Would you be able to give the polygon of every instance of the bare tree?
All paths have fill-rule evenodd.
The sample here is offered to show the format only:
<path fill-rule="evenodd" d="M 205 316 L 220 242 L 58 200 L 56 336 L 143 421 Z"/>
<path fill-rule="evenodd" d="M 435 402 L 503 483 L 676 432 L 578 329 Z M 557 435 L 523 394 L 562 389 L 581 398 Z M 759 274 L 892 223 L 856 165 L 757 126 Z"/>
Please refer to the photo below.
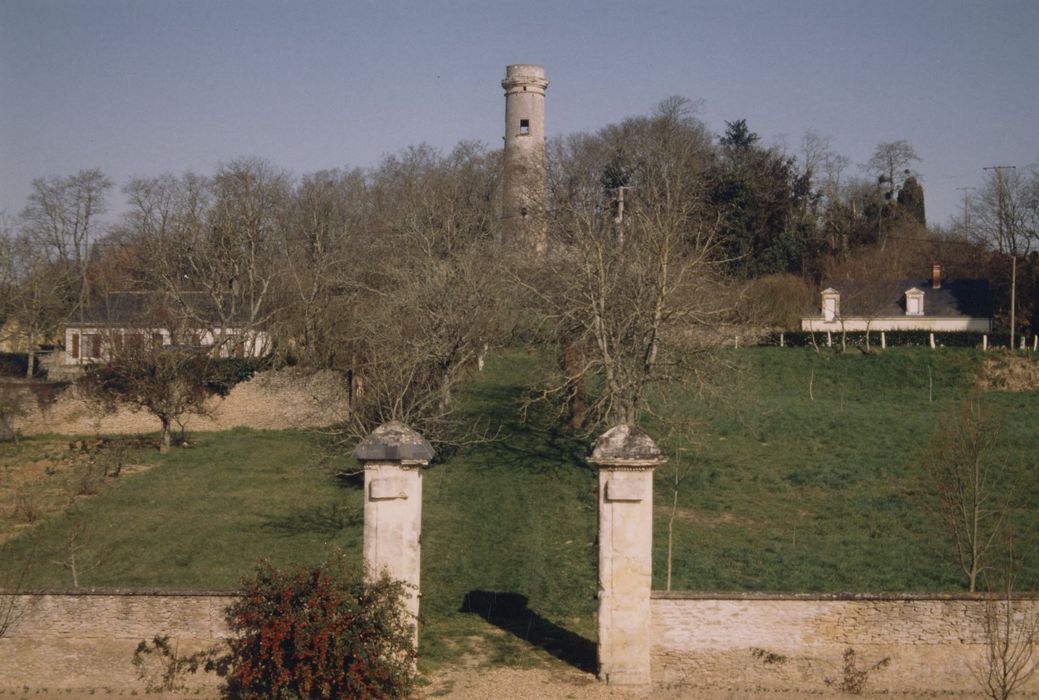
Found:
<path fill-rule="evenodd" d="M 894 198 L 901 184 L 910 173 L 909 166 L 915 161 L 921 160 L 913 148 L 906 140 L 896 140 L 898 141 L 881 143 L 876 146 L 870 159 L 865 165 L 865 170 L 877 177 L 877 185 L 886 186 L 885 198 L 890 200 Z"/>
<path fill-rule="evenodd" d="M 1039 245 L 1039 168 L 1033 167 L 1018 169 L 992 169 L 979 191 L 970 198 L 970 209 L 972 213 L 971 237 L 1002 254 L 1014 256 L 1025 256 Z"/>
<path fill-rule="evenodd" d="M 30 552 L 23 560 L 20 566 L 13 566 L 5 567 L 4 573 L 0 576 L 0 640 L 6 635 L 22 614 L 22 610 L 18 604 L 18 595 L 22 590 L 28 576 L 32 562 L 32 556 Z M 0 560 L 7 562 L 11 561 L 9 541 L 0 544 Z"/>
<path fill-rule="evenodd" d="M 206 399 L 215 391 L 210 382 L 210 358 L 204 353 L 173 348 L 150 348 L 141 343 L 125 343 L 122 348 L 114 349 L 110 361 L 88 366 L 80 384 L 86 394 L 98 402 L 105 410 L 113 411 L 123 404 L 146 410 L 156 417 L 161 423 L 160 451 L 165 452 L 171 447 L 171 425 L 187 414 L 206 415 Z"/>
<path fill-rule="evenodd" d="M 76 308 L 83 309 L 89 297 L 88 278 L 88 266 L 91 245 L 101 232 L 98 219 L 106 210 L 106 195 L 113 185 L 99 169 L 81 170 L 74 176 L 38 178 L 32 182 L 33 190 L 21 215 L 23 229 L 32 240 L 46 250 L 49 258 L 68 269 L 71 277 L 77 281 Z"/>
<path fill-rule="evenodd" d="M 711 146 L 701 123 L 690 115 L 686 101 L 672 99 L 664 103 L 653 117 L 630 120 L 592 136 L 579 136 L 553 145 L 551 167 L 552 212 L 549 254 L 519 282 L 553 320 L 583 347 L 583 366 L 573 368 L 551 392 L 564 396 L 573 383 L 591 375 L 601 379 L 603 389 L 588 408 L 595 419 L 634 424 L 645 407 L 645 391 L 652 382 L 680 375 L 695 377 L 709 351 L 701 333 L 729 310 L 718 267 L 721 260 L 716 217 L 705 206 L 702 175 Z M 617 215 L 619 188 L 628 192 L 622 217 Z"/>
<path fill-rule="evenodd" d="M 175 301 L 182 316 L 196 328 L 211 329 L 217 346 L 236 340 L 226 335 L 231 327 L 247 335 L 268 322 L 274 313 L 268 301 L 280 267 L 279 242 L 290 190 L 289 176 L 261 160 L 239 160 L 223 166 L 212 179 L 188 173 L 178 178 L 170 175 L 132 181 L 125 189 L 132 207 L 124 222 L 124 236 L 154 251 L 154 286 L 164 288 Z"/>
<path fill-rule="evenodd" d="M 323 171 L 305 177 L 294 194 L 291 211 L 282 230 L 279 245 L 285 271 L 282 292 L 276 303 L 279 335 L 293 340 L 301 360 L 310 366 L 329 367 L 352 364 L 350 358 L 340 357 L 348 348 L 338 340 L 341 323 L 351 322 L 349 309 L 357 293 L 348 282 L 359 261 L 362 244 L 360 240 L 366 228 L 367 182 L 363 171 Z"/>
<path fill-rule="evenodd" d="M 367 261 L 365 265 L 351 264 L 341 271 L 335 285 L 350 299 L 350 322 L 341 326 L 335 338 L 364 388 L 356 395 L 350 430 L 362 435 L 386 420 L 400 420 L 417 428 L 430 440 L 443 441 L 457 427 L 452 396 L 455 387 L 476 368 L 479 355 L 502 334 L 502 244 L 496 241 L 495 193 L 498 169 L 497 160 L 471 144 L 462 144 L 444 157 L 423 146 L 407 150 L 399 157 L 389 157 L 371 175 L 366 197 L 370 213 L 366 225 L 351 238 L 349 253 L 353 259 Z"/>
<path fill-rule="evenodd" d="M 974 670 L 987 695 L 994 700 L 1007 700 L 1018 688 L 1029 680 L 1039 669 L 1039 612 L 1033 600 L 1031 605 L 1020 600 L 1015 591 L 1015 565 L 1012 534 L 1007 533 L 1007 564 L 1004 572 L 999 599 L 986 599 L 983 619 L 986 645 L 984 661 Z"/>
<path fill-rule="evenodd" d="M 48 250 L 32 237 L 22 234 L 13 239 L 0 239 L 0 277 L 6 278 L 3 306 L 6 317 L 15 322 L 11 327 L 24 341 L 28 359 L 26 373 L 27 378 L 33 378 L 37 345 L 52 338 L 66 317 L 74 298 L 76 281 L 67 275 L 68 268 L 48 255 Z"/>
<path fill-rule="evenodd" d="M 932 438 L 923 461 L 927 478 L 936 498 L 937 513 L 956 550 L 959 569 L 965 577 L 969 592 L 976 592 L 980 575 L 987 569 L 993 548 L 999 544 L 1004 525 L 1005 503 L 1000 502 L 998 478 L 1000 465 L 995 460 L 993 452 L 998 442 L 999 422 L 983 415 L 980 401 L 974 400 L 963 405 L 957 414 L 943 421 Z"/>

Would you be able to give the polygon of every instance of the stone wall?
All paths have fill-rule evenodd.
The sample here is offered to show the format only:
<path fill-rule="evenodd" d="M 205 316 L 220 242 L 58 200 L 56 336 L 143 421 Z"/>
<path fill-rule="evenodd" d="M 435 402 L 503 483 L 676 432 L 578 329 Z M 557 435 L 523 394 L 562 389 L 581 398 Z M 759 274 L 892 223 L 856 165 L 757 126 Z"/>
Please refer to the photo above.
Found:
<path fill-rule="evenodd" d="M 276 430 L 323 427 L 342 421 L 347 417 L 348 397 L 346 382 L 342 376 L 332 371 L 312 372 L 291 368 L 260 373 L 250 380 L 236 385 L 226 397 L 212 397 L 207 404 L 210 416 L 186 416 L 185 425 L 188 431 L 219 431 L 239 427 Z M 15 428 L 25 435 L 53 433 L 71 435 L 156 433 L 160 427 L 159 420 L 145 411 L 134 411 L 129 406 L 106 416 L 96 406 L 82 397 L 73 385 L 65 390 L 51 403 L 40 406 L 32 400 L 33 411 L 15 421 Z"/>
<path fill-rule="evenodd" d="M 69 689 L 86 693 L 94 689 L 114 688 L 136 690 L 142 694 L 147 687 L 138 677 L 131 658 L 140 640 L 150 640 L 156 635 L 169 635 L 179 654 L 183 655 L 215 645 L 226 633 L 222 612 L 232 599 L 227 592 L 192 592 L 99 590 L 67 592 L 30 592 L 11 596 L 0 594 L 0 614 L 14 601 L 13 625 L 0 640 L 0 691 L 27 688 L 42 692 Z M 214 674 L 201 673 L 185 677 L 188 688 L 213 696 L 220 681 Z"/>
<path fill-rule="evenodd" d="M 856 595 L 852 596 L 670 593 L 654 592 L 651 604 L 653 631 L 652 665 L 654 681 L 661 684 L 748 692 L 765 690 L 814 694 L 836 692 L 846 676 L 844 654 L 849 648 L 854 651 L 854 670 L 867 670 L 883 663 L 867 674 L 864 689 L 869 693 L 912 695 L 982 693 L 977 672 L 985 667 L 987 644 L 984 624 L 987 601 L 981 596 L 899 595 Z M 1039 616 L 1039 598 L 1028 596 L 1018 602 L 1018 612 Z M 1024 687 L 1031 693 L 1039 694 L 1039 675 Z"/>
<path fill-rule="evenodd" d="M 975 671 L 982 667 L 986 647 L 984 625 L 986 599 L 977 596 L 893 595 L 826 596 L 820 595 L 702 594 L 656 592 L 652 598 L 653 676 L 658 688 L 683 688 L 694 698 L 697 690 L 726 691 L 737 697 L 761 692 L 837 696 L 844 676 L 844 652 L 854 649 L 856 670 L 868 669 L 888 658 L 887 665 L 867 673 L 864 694 L 908 697 L 981 694 Z M 80 590 L 64 592 L 30 592 L 0 597 L 0 613 L 12 598 L 15 602 L 14 624 L 0 641 L 0 693 L 24 689 L 90 693 L 93 689 L 145 690 L 130 661 L 138 642 L 164 633 L 182 655 L 214 645 L 226 634 L 222 612 L 232 599 L 228 591 L 158 591 Z M 213 674 L 200 674 L 184 678 L 192 696 L 214 697 L 220 680 Z M 1032 596 L 1019 600 L 1020 610 L 1039 615 L 1039 598 Z M 1025 684 L 1021 697 L 1039 697 L 1039 676 Z"/>

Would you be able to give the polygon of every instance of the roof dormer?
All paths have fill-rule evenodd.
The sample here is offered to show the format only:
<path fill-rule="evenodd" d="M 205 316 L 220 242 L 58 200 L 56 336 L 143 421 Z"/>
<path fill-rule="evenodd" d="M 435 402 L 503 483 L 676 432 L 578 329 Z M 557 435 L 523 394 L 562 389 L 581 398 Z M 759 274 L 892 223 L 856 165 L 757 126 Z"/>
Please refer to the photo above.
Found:
<path fill-rule="evenodd" d="M 840 314 L 840 293 L 835 289 L 831 287 L 821 291 L 821 308 L 824 321 L 831 322 L 837 319 Z"/>
<path fill-rule="evenodd" d="M 924 292 L 918 288 L 914 287 L 905 292 L 905 307 L 907 316 L 924 316 Z"/>

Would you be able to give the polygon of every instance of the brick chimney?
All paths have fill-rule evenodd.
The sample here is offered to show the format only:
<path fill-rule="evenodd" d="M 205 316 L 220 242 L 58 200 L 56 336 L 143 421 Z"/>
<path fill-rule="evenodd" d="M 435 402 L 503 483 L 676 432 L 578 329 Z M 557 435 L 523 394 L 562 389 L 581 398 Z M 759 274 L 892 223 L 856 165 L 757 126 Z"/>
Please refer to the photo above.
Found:
<path fill-rule="evenodd" d="M 932 289 L 941 289 L 941 265 L 935 262 L 932 267 Z"/>

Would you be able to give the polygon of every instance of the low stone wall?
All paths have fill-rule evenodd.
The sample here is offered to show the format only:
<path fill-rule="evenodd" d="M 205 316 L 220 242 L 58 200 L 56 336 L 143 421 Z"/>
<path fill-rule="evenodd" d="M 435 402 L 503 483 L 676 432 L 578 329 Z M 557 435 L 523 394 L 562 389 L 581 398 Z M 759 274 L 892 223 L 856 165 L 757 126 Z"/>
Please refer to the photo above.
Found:
<path fill-rule="evenodd" d="M 987 640 L 985 629 L 986 608 L 998 599 L 966 595 L 825 595 L 707 594 L 654 592 L 651 604 L 653 637 L 652 664 L 654 681 L 670 686 L 752 692 L 762 691 L 827 694 L 839 691 L 851 671 L 867 671 L 863 688 L 868 694 L 933 695 L 983 695 L 978 673 L 986 668 Z M 1026 596 L 1016 602 L 1019 615 L 1039 616 L 1039 597 Z M 1039 695 L 1039 674 L 1023 687 L 1025 697 Z M 850 649 L 854 652 L 853 666 L 846 671 L 844 654 Z"/>
<path fill-rule="evenodd" d="M 213 397 L 208 402 L 209 416 L 186 416 L 185 427 L 190 431 L 219 431 L 240 427 L 275 430 L 324 427 L 345 420 L 348 414 L 348 394 L 345 379 L 339 374 L 330 370 L 311 372 L 293 368 L 259 373 L 250 380 L 236 385 L 226 397 Z M 25 435 L 54 433 L 67 435 L 130 434 L 157 432 L 160 428 L 159 420 L 145 411 L 135 411 L 128 407 L 111 414 L 103 414 L 96 405 L 80 396 L 75 386 L 71 386 L 52 402 L 41 406 L 35 400 L 31 400 L 32 411 L 16 419 L 14 427 Z"/>
<path fill-rule="evenodd" d="M 187 591 L 183 592 L 158 591 L 80 590 L 70 592 L 31 592 L 0 596 L 0 614 L 13 602 L 13 622 L 0 641 L 0 691 L 27 688 L 42 692 L 70 689 L 84 693 L 106 689 L 135 690 L 143 695 L 146 687 L 132 664 L 133 653 L 141 639 L 151 641 L 155 635 L 169 635 L 179 654 L 184 655 L 213 646 L 226 636 L 222 610 L 233 600 L 228 592 Z M 185 685 L 195 694 L 208 697 L 216 696 L 220 678 L 211 672 L 185 676 Z"/>

